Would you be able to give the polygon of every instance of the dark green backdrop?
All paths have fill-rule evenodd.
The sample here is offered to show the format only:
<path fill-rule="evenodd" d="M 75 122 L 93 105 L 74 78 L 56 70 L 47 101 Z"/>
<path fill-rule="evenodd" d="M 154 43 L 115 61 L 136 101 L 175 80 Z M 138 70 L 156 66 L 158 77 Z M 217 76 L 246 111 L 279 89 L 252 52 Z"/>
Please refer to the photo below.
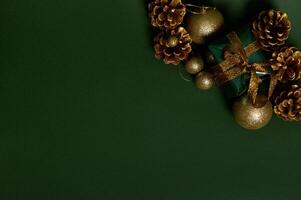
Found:
<path fill-rule="evenodd" d="M 218 89 L 205 92 L 198 91 L 191 83 L 183 81 L 172 66 L 167 66 L 154 59 L 150 42 L 149 21 L 144 0 L 117 0 L 113 1 L 93 0 L 2 0 L 0 4 L 0 172 L 0 200 L 92 200 L 96 199 L 111 200 L 262 200 L 297 200 L 301 198 L 301 159 L 301 123 L 285 123 L 274 117 L 269 126 L 257 132 L 243 130 L 235 124 L 223 97 Z M 301 49 L 301 0 L 252 1 L 244 0 L 217 0 L 209 2 L 220 8 L 226 14 L 228 24 L 238 26 L 260 7 L 269 4 L 289 12 L 293 24 L 292 41 Z"/>

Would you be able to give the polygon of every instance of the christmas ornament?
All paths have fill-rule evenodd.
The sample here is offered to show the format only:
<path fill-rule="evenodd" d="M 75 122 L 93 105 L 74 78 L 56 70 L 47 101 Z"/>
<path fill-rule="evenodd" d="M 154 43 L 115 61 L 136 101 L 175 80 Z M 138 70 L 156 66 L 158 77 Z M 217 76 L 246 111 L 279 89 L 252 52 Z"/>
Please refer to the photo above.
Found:
<path fill-rule="evenodd" d="M 202 58 L 203 57 L 197 56 L 193 56 L 193 57 L 186 61 L 185 68 L 188 73 L 192 74 L 196 74 L 201 71 L 203 70 L 204 66 L 204 62 Z"/>
<path fill-rule="evenodd" d="M 179 73 L 185 81 L 195 80 L 196 87 L 202 90 L 207 90 L 216 85 L 223 85 L 222 89 L 231 88 L 223 92 L 228 94 L 234 91 L 231 97 L 240 97 L 233 105 L 233 111 L 236 122 L 243 128 L 253 130 L 259 129 L 267 125 L 271 119 L 274 112 L 285 121 L 301 121 L 301 84 L 296 83 L 301 77 L 301 53 L 297 48 L 287 46 L 286 42 L 291 30 L 291 23 L 287 14 L 281 11 L 271 10 L 261 12 L 250 25 L 237 31 L 233 31 L 220 39 L 212 42 L 203 48 L 206 43 L 211 39 L 222 29 L 224 22 L 223 16 L 216 8 L 184 4 L 179 0 L 153 0 L 149 5 L 149 14 L 152 25 L 160 30 L 154 39 L 155 58 L 163 60 L 167 64 L 179 65 L 181 61 L 185 61 L 185 71 Z M 259 94 L 261 89 L 267 86 L 268 95 Z M 183 23 L 184 16 L 188 20 Z M 185 79 L 184 73 L 190 78 Z M 279 86 L 287 85 L 285 89 Z M 199 49 L 198 45 L 203 45 Z M 180 66 L 179 70 L 184 68 Z"/>
<path fill-rule="evenodd" d="M 163 59 L 163 60 L 166 64 L 170 64 L 177 65 L 183 60 L 187 59 L 187 58 L 189 54 L 192 50 L 191 45 L 191 39 L 189 35 L 186 30 L 182 27 L 179 27 L 175 29 L 170 31 L 163 31 L 158 34 L 154 39 L 154 43 L 155 43 L 154 47 L 155 51 L 155 57 L 158 59 Z"/>
<path fill-rule="evenodd" d="M 149 15 L 151 18 L 151 24 L 155 27 L 157 27 L 161 29 L 173 29 L 180 25 L 181 24 L 186 13 L 186 9 L 185 5 L 180 1 L 182 0 L 156 0 L 148 4 L 149 10 Z"/>
<path fill-rule="evenodd" d="M 208 50 L 206 50 L 204 54 L 204 59 L 207 65 L 208 64 L 210 66 L 212 66 L 216 64 L 216 61 L 214 56 L 212 52 Z"/>
<path fill-rule="evenodd" d="M 289 19 L 287 14 L 281 11 L 271 10 L 267 11 L 264 11 L 260 13 L 256 20 L 253 21 L 252 28 L 253 33 L 261 47 L 265 50 L 268 51 L 274 51 L 278 49 L 285 44 L 291 30 L 291 23 Z"/>
<path fill-rule="evenodd" d="M 255 104 L 253 104 L 251 100 L 248 96 L 244 96 L 234 103 L 233 108 L 234 117 L 236 122 L 242 127 L 246 129 L 255 130 L 262 128 L 268 124 L 271 119 L 273 114 L 273 110 L 272 105 L 270 101 L 267 101 L 267 97 L 263 95 L 258 95 Z"/>
<path fill-rule="evenodd" d="M 195 9 L 195 11 L 190 11 L 190 13 L 187 20 L 187 30 L 191 37 L 193 42 L 200 45 L 203 44 L 211 38 L 218 32 L 220 31 L 224 24 L 224 20 L 223 16 L 216 8 L 208 7 L 203 7 L 193 6 L 189 5 Z"/>
<path fill-rule="evenodd" d="M 274 98 L 274 111 L 278 117 L 279 117 L 286 121 L 300 121 L 301 119 L 301 85 L 299 84 L 292 84 L 294 85 L 289 85 L 288 87 L 281 90 L 279 92 Z"/>
<path fill-rule="evenodd" d="M 201 73 L 197 74 L 195 82 L 196 82 L 196 85 L 198 89 L 203 90 L 207 90 L 213 87 L 214 85 L 214 80 L 212 74 L 207 72 L 199 72 Z"/>

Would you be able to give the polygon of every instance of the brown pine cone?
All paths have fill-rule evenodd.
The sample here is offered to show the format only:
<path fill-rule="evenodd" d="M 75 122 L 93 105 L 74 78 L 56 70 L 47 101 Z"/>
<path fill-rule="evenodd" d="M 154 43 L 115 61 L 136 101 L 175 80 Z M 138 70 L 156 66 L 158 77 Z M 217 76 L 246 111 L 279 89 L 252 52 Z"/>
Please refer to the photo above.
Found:
<path fill-rule="evenodd" d="M 267 51 L 274 51 L 279 49 L 279 47 L 283 46 L 288 38 L 289 34 L 291 30 L 291 23 L 289 19 L 287 14 L 281 11 L 271 10 L 267 11 L 265 11 L 261 12 L 257 18 L 253 21 L 252 26 L 252 31 L 256 39 L 262 48 L 263 49 Z"/>
<path fill-rule="evenodd" d="M 155 43 L 154 47 L 155 51 L 155 57 L 158 59 L 163 59 L 163 60 L 166 64 L 170 64 L 177 65 L 183 60 L 186 60 L 189 54 L 192 50 L 192 49 L 191 45 L 192 41 L 189 34 L 187 32 L 183 27 L 179 27 L 175 29 L 170 31 L 163 31 L 157 35 L 154 39 L 154 43 Z"/>
<path fill-rule="evenodd" d="M 277 62 L 271 66 L 273 70 L 279 72 L 279 77 L 278 79 L 283 82 L 289 81 L 293 81 L 297 80 L 301 78 L 301 52 L 296 49 L 298 48 L 292 47 L 284 47 L 279 51 L 277 51 L 272 54 L 272 62 Z"/>
<path fill-rule="evenodd" d="M 183 21 L 183 19 L 186 13 L 186 9 L 185 5 L 180 1 L 182 0 L 154 0 L 153 2 L 149 3 L 148 8 L 149 6 L 149 15 L 151 18 L 151 24 L 155 27 L 157 27 L 163 29 L 169 29 L 167 30 L 173 29 L 180 25 Z"/>
<path fill-rule="evenodd" d="M 290 86 L 281 91 L 280 92 L 274 99 L 274 112 L 281 118 L 286 121 L 297 121 L 301 120 L 301 85 L 299 85 L 295 84 Z"/>

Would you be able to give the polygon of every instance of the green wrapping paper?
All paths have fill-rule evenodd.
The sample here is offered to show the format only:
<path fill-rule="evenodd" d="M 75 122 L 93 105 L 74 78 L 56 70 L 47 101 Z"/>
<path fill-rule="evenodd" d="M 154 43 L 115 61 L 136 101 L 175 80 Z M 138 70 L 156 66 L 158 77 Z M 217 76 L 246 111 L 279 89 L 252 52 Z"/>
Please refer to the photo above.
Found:
<path fill-rule="evenodd" d="M 244 74 L 239 76 L 234 79 L 227 82 L 221 86 L 222 89 L 228 98 L 232 98 L 240 96 L 245 93 L 248 89 L 250 77 L 251 76 L 247 73 Z M 213 55 L 217 64 L 218 64 L 224 61 L 224 48 L 230 44 L 229 39 L 225 36 L 211 43 L 208 47 L 209 50 Z M 236 32 L 235 32 L 238 36 L 240 40 L 244 47 L 245 47 L 252 43 L 256 40 L 252 33 L 251 28 L 247 26 Z M 255 63 L 262 62 L 267 60 L 267 57 L 266 52 L 262 51 L 264 50 L 260 50 L 248 56 L 248 62 L 251 63 Z M 267 78 L 267 76 L 258 74 L 262 79 L 263 80 Z M 263 83 L 261 87 L 265 85 Z"/>

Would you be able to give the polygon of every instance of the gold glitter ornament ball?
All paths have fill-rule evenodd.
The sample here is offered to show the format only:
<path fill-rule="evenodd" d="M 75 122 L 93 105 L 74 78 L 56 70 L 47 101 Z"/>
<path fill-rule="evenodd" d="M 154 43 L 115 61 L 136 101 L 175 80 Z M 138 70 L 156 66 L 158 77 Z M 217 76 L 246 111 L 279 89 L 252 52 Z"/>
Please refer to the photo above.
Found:
<path fill-rule="evenodd" d="M 209 7 L 200 7 L 199 9 L 195 11 L 190 13 L 187 20 L 187 30 L 191 37 L 193 42 L 200 45 L 204 44 L 204 43 L 222 29 L 222 28 L 224 24 L 224 18 L 222 14 L 215 8 Z"/>
<path fill-rule="evenodd" d="M 204 66 L 204 62 L 202 58 L 203 57 L 198 56 L 194 56 L 190 58 L 185 64 L 185 68 L 188 73 L 192 74 L 196 74 L 203 70 Z"/>
<path fill-rule="evenodd" d="M 195 82 L 196 82 L 196 85 L 198 89 L 203 90 L 208 90 L 214 86 L 214 79 L 212 74 L 208 72 L 199 72 L 201 73 L 197 74 Z"/>
<path fill-rule="evenodd" d="M 272 117 L 273 113 L 273 109 L 272 105 L 270 101 L 267 101 L 267 97 L 259 94 L 256 99 L 256 103 L 254 106 L 248 96 L 244 96 L 234 103 L 233 108 L 234 117 L 236 122 L 242 127 L 246 129 L 252 130 L 256 130 L 262 128 L 268 124 Z"/>

